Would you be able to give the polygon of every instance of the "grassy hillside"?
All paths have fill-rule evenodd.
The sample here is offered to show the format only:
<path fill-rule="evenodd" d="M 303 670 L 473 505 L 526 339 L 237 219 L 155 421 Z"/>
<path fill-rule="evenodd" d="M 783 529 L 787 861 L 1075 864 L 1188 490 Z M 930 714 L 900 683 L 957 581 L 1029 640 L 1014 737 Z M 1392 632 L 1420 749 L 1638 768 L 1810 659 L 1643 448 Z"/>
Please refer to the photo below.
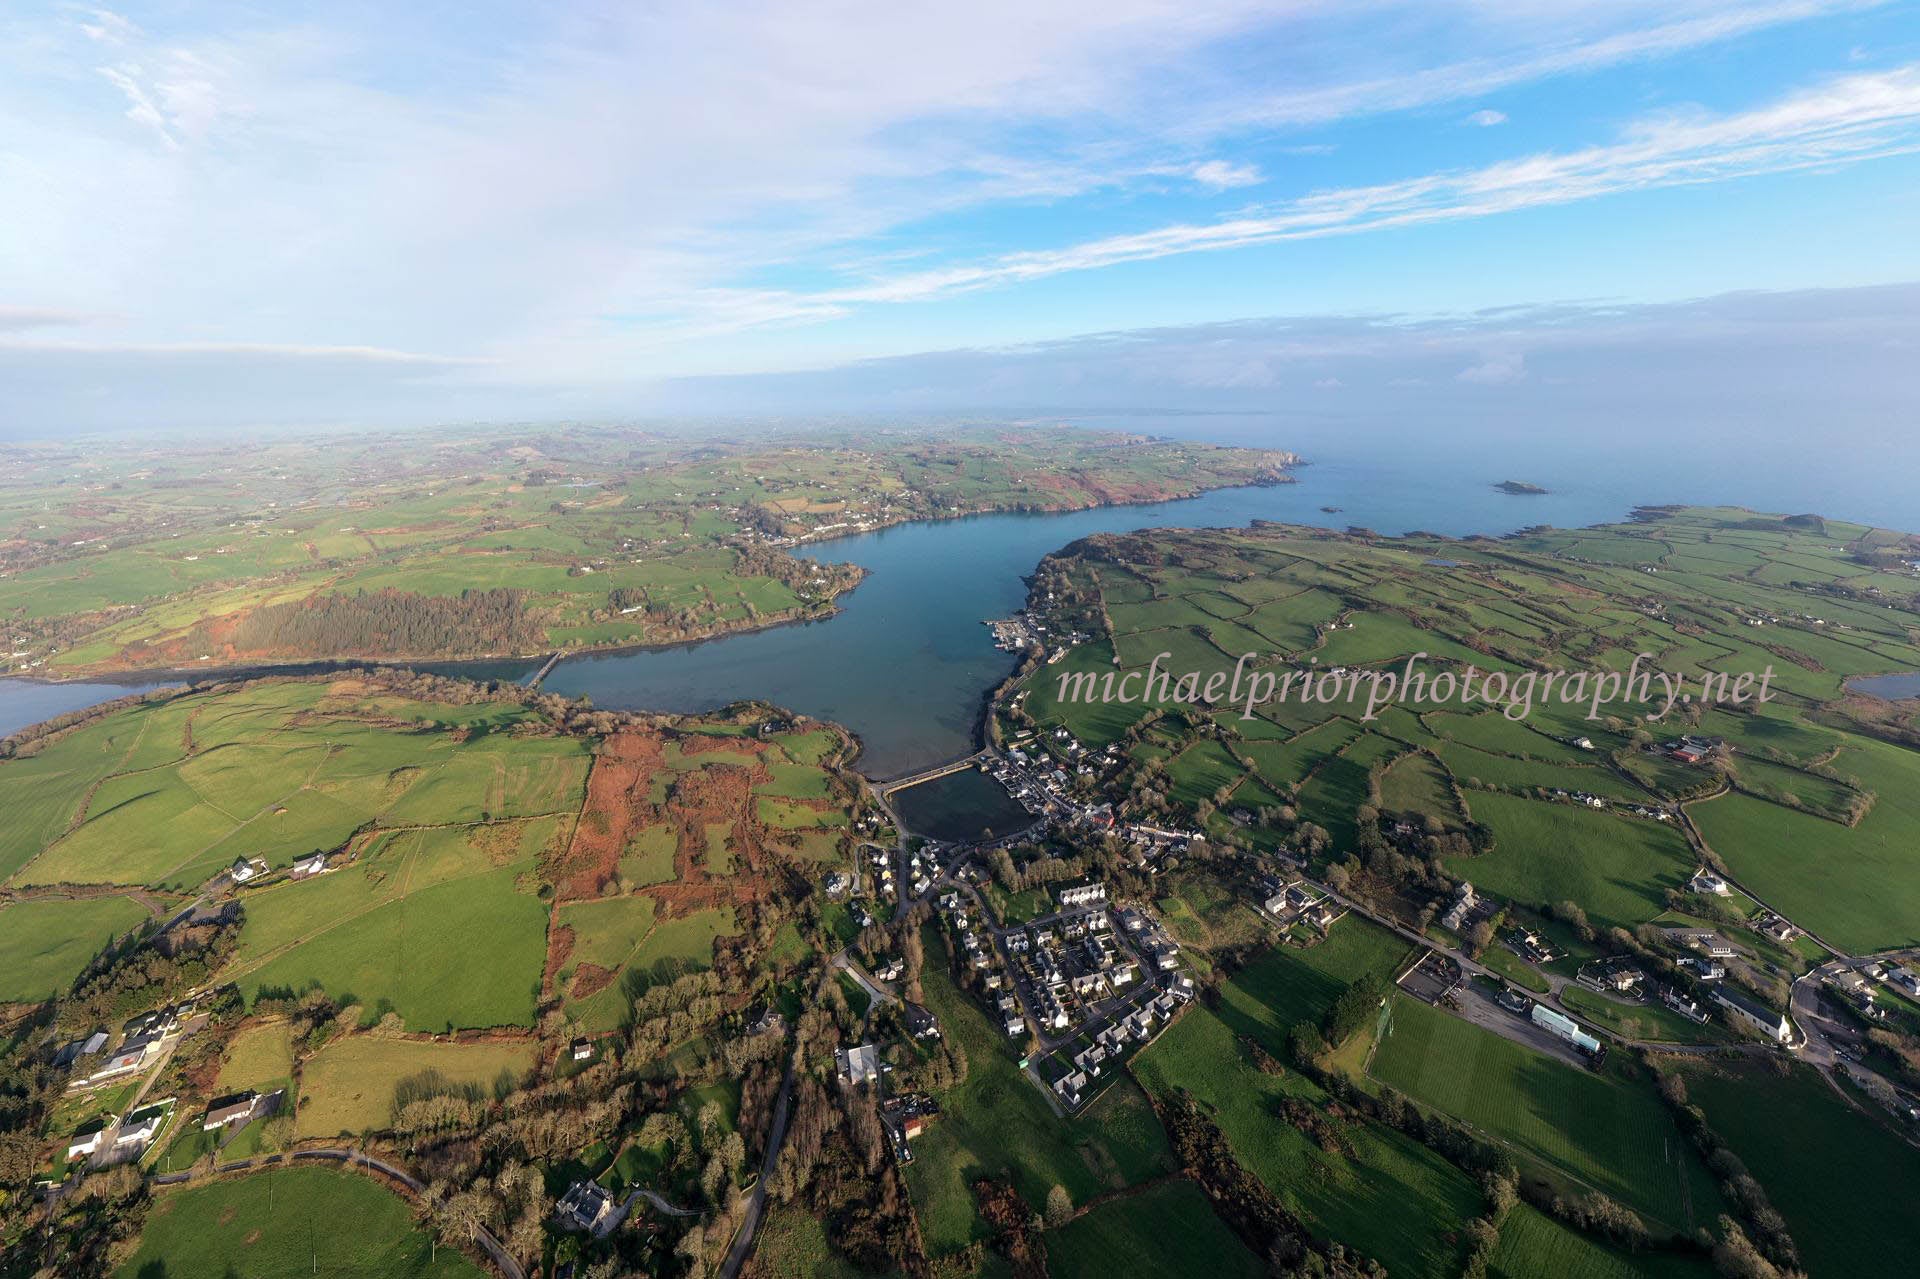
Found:
<path fill-rule="evenodd" d="M 1134 1060 L 1131 1068 L 1150 1092 L 1190 1095 L 1225 1133 L 1236 1158 L 1316 1231 L 1355 1247 L 1382 1262 L 1394 1275 L 1449 1277 L 1458 1273 L 1460 1258 L 1454 1234 L 1460 1224 L 1480 1211 L 1481 1194 L 1472 1180 L 1431 1151 L 1390 1130 L 1351 1120 L 1336 1124 L 1352 1147 L 1351 1155 L 1325 1150 L 1276 1111 L 1283 1098 L 1295 1097 L 1317 1105 L 1321 1093 L 1310 1081 L 1291 1072 L 1273 1076 L 1257 1069 L 1227 1023 L 1203 1008 L 1193 1008 Z"/>
<path fill-rule="evenodd" d="M 1909 1260 L 1920 1247 L 1920 1222 L 1906 1209 L 1906 1190 L 1913 1185 L 1920 1160 L 1914 1149 L 1880 1122 L 1852 1108 L 1812 1072 L 1797 1067 L 1784 1074 L 1759 1066 L 1681 1065 L 1690 1100 L 1704 1111 L 1709 1123 L 1766 1188 L 1774 1207 L 1781 1213 L 1811 1275 L 1893 1276 L 1910 1272 Z"/>
<path fill-rule="evenodd" d="M 1414 1099 L 1448 1113 L 1580 1185 L 1598 1189 L 1648 1217 L 1684 1232 L 1711 1222 L 1718 1209 L 1718 1193 L 1649 1084 L 1567 1065 L 1405 996 L 1395 998 L 1391 1021 L 1369 1064 L 1369 1074 Z"/>
<path fill-rule="evenodd" d="M 433 1249 L 427 1236 L 414 1227 L 408 1203 L 365 1176 L 317 1168 L 289 1168 L 164 1191 L 157 1196 L 132 1256 L 115 1272 L 120 1279 L 152 1279 L 156 1276 L 243 1275 L 272 1279 L 305 1275 L 378 1275 L 395 1279 L 475 1279 L 487 1273 L 448 1245 Z"/>

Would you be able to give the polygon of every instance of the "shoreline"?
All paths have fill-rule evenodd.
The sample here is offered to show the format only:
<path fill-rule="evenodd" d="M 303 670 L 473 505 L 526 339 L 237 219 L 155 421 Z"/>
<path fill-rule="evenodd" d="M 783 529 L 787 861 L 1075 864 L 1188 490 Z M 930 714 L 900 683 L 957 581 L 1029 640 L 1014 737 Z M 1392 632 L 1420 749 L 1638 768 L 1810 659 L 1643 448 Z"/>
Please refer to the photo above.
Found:
<path fill-rule="evenodd" d="M 239 672 L 284 673 L 330 666 L 386 666 L 409 669 L 432 665 L 526 662 L 539 663 L 557 657 L 556 667 L 576 657 L 614 656 L 685 648 L 737 636 L 830 620 L 843 611 L 838 600 L 862 586 L 869 572 L 862 566 L 859 580 L 834 596 L 830 606 L 817 614 L 775 618 L 758 625 L 719 628 L 700 634 L 659 641 L 627 641 L 570 648 L 544 648 L 526 653 L 425 655 L 294 657 L 188 667 L 177 666 L 84 668 L 63 676 L 34 671 L 10 671 L 0 674 L 0 685 L 9 680 L 46 685 L 181 681 L 191 683 L 199 678 L 222 679 Z M 1140 501 L 1109 501 L 1038 509 L 988 508 L 893 520 L 860 531 L 774 548 L 792 555 L 796 550 L 818 548 L 915 524 L 936 525 L 980 517 L 1022 515 L 1042 517 L 1128 507 L 1155 507 L 1237 488 L 1265 488 L 1297 483 L 1290 468 L 1308 463 L 1296 460 L 1277 476 L 1256 477 L 1243 483 L 1215 485 Z"/>

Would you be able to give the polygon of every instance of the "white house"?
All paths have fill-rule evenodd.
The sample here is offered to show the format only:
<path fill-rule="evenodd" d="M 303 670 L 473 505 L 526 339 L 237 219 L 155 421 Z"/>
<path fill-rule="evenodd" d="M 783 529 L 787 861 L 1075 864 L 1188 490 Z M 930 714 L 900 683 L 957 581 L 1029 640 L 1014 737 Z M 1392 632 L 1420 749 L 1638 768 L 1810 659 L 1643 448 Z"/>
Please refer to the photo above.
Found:
<path fill-rule="evenodd" d="M 158 1132 L 165 1118 L 165 1109 L 157 1106 L 145 1112 L 138 1120 L 130 1118 L 121 1125 L 115 1139 L 115 1144 L 119 1145 L 150 1141 Z"/>
<path fill-rule="evenodd" d="M 1751 1026 L 1776 1042 L 1784 1044 L 1791 1041 L 1793 1034 L 1791 1023 L 1786 1016 L 1759 1003 L 1735 988 L 1721 987 L 1713 992 L 1714 1001 L 1727 1010 L 1733 1020 Z"/>
<path fill-rule="evenodd" d="M 1105 903 L 1107 896 L 1107 890 L 1104 883 L 1096 882 L 1065 886 L 1056 891 L 1056 900 L 1061 908 L 1067 908 Z"/>
<path fill-rule="evenodd" d="M 234 1123 L 243 1122 L 252 1118 L 259 1108 L 262 1098 L 252 1090 L 219 1098 L 209 1103 L 202 1122 L 203 1131 L 213 1131 Z"/>
<path fill-rule="evenodd" d="M 112 1127 L 114 1120 L 112 1116 L 108 1116 L 104 1125 L 89 1132 L 75 1134 L 68 1144 L 67 1156 L 69 1160 L 97 1152 L 102 1146 L 107 1130 Z"/>
<path fill-rule="evenodd" d="M 1695 893 L 1725 896 L 1730 894 L 1730 886 L 1722 877 L 1710 869 L 1701 867 L 1687 885 L 1687 890 Z"/>

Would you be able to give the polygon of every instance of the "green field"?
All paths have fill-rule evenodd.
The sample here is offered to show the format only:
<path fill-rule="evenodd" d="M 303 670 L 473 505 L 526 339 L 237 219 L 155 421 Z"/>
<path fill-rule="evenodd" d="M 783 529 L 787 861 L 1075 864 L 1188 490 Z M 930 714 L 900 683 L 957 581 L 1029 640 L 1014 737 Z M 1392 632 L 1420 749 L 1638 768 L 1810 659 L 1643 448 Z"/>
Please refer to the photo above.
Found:
<path fill-rule="evenodd" d="M 1134 1073 L 1149 1090 L 1162 1094 L 1188 1093 L 1224 1132 L 1238 1160 L 1316 1230 L 1357 1248 L 1385 1264 L 1391 1274 L 1452 1279 L 1461 1264 L 1454 1231 L 1479 1211 L 1482 1196 L 1473 1181 L 1435 1153 L 1394 1132 L 1360 1121 L 1342 1128 L 1354 1151 L 1351 1157 L 1322 1149 L 1275 1111 L 1286 1095 L 1318 1102 L 1320 1091 L 1301 1075 L 1266 1075 L 1253 1066 L 1230 1025 L 1204 1008 L 1192 1008 L 1131 1063 Z"/>
<path fill-rule="evenodd" d="M 1852 1108 L 1812 1071 L 1797 1066 L 1784 1076 L 1762 1067 L 1679 1065 L 1691 1100 L 1705 1112 L 1709 1123 L 1767 1190 L 1774 1207 L 1782 1214 L 1810 1275 L 1893 1276 L 1912 1273 L 1911 1259 L 1920 1248 L 1920 1221 L 1907 1209 L 1906 1194 L 1920 1176 L 1920 1153 L 1881 1123 Z"/>
<path fill-rule="evenodd" d="M 341 1134 L 380 1131 L 391 1122 L 395 1086 L 409 1076 L 432 1070 L 454 1085 L 473 1084 L 491 1090 L 504 1072 L 518 1078 L 531 1067 L 534 1053 L 532 1043 L 457 1043 L 394 1039 L 373 1035 L 357 1035 L 331 1043 L 303 1064 L 295 1134 L 301 1137 L 331 1137 Z"/>
<path fill-rule="evenodd" d="M 1503 945 L 1494 944 L 1488 947 L 1480 956 L 1480 962 L 1486 967 L 1514 984 L 1537 993 L 1546 993 L 1552 988 L 1547 979 L 1535 968 Z"/>
<path fill-rule="evenodd" d="M 1431 756 L 1416 753 L 1404 757 L 1387 770 L 1382 780 L 1382 804 L 1389 812 L 1404 812 L 1434 815 L 1450 826 L 1460 822 L 1459 810 L 1451 790 L 1445 770 Z"/>
<path fill-rule="evenodd" d="M 713 959 L 713 943 L 717 938 L 735 933 L 736 925 L 731 911 L 724 908 L 707 908 L 686 916 L 657 922 L 631 957 L 629 967 L 655 980 L 671 977 L 681 972 L 710 967 Z"/>
<path fill-rule="evenodd" d="M 294 1279 L 298 1276 L 381 1276 L 385 1279 L 478 1278 L 487 1273 L 449 1245 L 433 1249 L 429 1237 L 415 1228 L 409 1203 L 365 1176 L 317 1167 L 293 1167 L 160 1191 L 149 1213 L 134 1252 L 116 1273 L 121 1279 L 188 1279 L 195 1276 L 245 1275 L 252 1279 Z"/>
<path fill-rule="evenodd" d="M 1741 793 L 1693 805 L 1689 811 L 1704 837 L 1740 881 L 1788 917 L 1839 947 L 1862 952 L 1920 943 L 1920 809 L 1920 786 L 1915 785 L 1920 755 L 1897 746 L 1850 735 L 1834 766 L 1859 780 L 1876 795 L 1872 809 L 1853 827 Z"/>
<path fill-rule="evenodd" d="M 1287 1033 L 1299 1022 L 1317 1023 L 1349 983 L 1370 972 L 1389 982 L 1412 947 L 1393 933 L 1351 913 L 1337 922 L 1324 940 L 1306 949 L 1289 946 L 1272 947 L 1234 975 L 1223 987 L 1219 1015 L 1238 1032 L 1253 1036 L 1271 1053 L 1285 1058 Z"/>
<path fill-rule="evenodd" d="M 1099 1205 L 1045 1236 L 1048 1272 L 1055 1279 L 1110 1279 L 1117 1274 L 1144 1278 L 1204 1275 L 1217 1279 L 1254 1278 L 1266 1273 L 1265 1267 L 1215 1214 L 1205 1194 L 1191 1181 L 1179 1180 L 1155 1186 L 1141 1194 Z"/>
<path fill-rule="evenodd" d="M 318 984 L 339 1002 L 357 1002 L 372 1015 L 393 1010 L 414 1030 L 441 1031 L 457 1028 L 531 1024 L 545 953 L 546 907 L 520 883 L 532 867 L 522 856 L 523 844 L 544 842 L 544 827 L 534 822 L 521 827 L 449 828 L 400 832 L 344 870 L 252 893 L 234 972 L 249 1000 L 263 990 L 302 990 Z M 479 937 L 486 943 L 462 949 L 455 961 L 449 948 Z"/>
<path fill-rule="evenodd" d="M 824 1223 L 798 1205 L 771 1206 L 762 1222 L 754 1244 L 755 1264 L 769 1274 L 794 1279 L 859 1279 L 865 1273 L 833 1250 Z"/>
<path fill-rule="evenodd" d="M 1448 861 L 1448 870 L 1471 881 L 1482 891 L 1530 905 L 1547 906 L 1566 900 L 1581 904 L 1596 927 L 1618 926 L 1630 929 L 1665 910 L 1664 889 L 1683 885 L 1695 865 L 1683 837 L 1668 825 L 1570 805 L 1478 792 L 1469 795 L 1473 817 L 1493 830 L 1496 844 L 1490 853 Z"/>
<path fill-rule="evenodd" d="M 585 743 L 576 737 L 528 738 L 472 734 L 471 724 L 397 727 L 383 711 L 362 708 L 351 683 L 274 682 L 121 711 L 54 743 L 43 755 L 0 762 L 0 793 L 47 788 L 30 806 L 26 844 L 16 835 L 9 853 L 19 884 L 98 883 L 194 887 L 239 857 L 260 857 L 277 868 L 315 851 L 334 850 L 368 824 L 449 824 L 577 810 L 586 771 Z M 504 704 L 492 708 L 494 720 L 528 721 L 532 713 Z M 48 756 L 70 767 L 53 780 L 45 777 Z"/>
<path fill-rule="evenodd" d="M 1524 1203 L 1515 1204 L 1500 1222 L 1500 1241 L 1490 1260 L 1488 1274 L 1495 1279 L 1654 1279 L 1710 1279 L 1716 1272 L 1710 1262 L 1698 1255 L 1625 1253 L 1563 1225 Z"/>
<path fill-rule="evenodd" d="M 129 897 L 14 901 L 0 906 L 0 1003 L 38 1001 L 66 991 L 94 955 L 114 939 L 151 918 L 146 908 Z"/>
<path fill-rule="evenodd" d="M 1682 1231 L 1711 1222 L 1720 1202 L 1711 1182 L 1650 1086 L 1564 1064 L 1413 999 L 1396 996 L 1389 1028 L 1378 1044 L 1368 1070 L 1374 1078 L 1511 1146 L 1516 1152 L 1587 1187 L 1600 1190 L 1650 1218 Z"/>

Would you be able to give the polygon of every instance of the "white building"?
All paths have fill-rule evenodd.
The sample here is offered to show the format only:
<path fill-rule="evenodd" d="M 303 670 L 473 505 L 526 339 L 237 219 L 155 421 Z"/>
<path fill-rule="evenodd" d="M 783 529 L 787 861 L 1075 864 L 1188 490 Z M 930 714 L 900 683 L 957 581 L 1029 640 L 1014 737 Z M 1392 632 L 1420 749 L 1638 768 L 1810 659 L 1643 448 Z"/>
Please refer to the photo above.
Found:
<path fill-rule="evenodd" d="M 1687 885 L 1687 890 L 1695 893 L 1719 896 L 1728 896 L 1731 890 L 1725 879 L 1707 867 L 1701 867 Z"/>
<path fill-rule="evenodd" d="M 144 1113 L 138 1120 L 130 1119 L 121 1125 L 115 1139 L 115 1144 L 120 1145 L 150 1141 L 158 1132 L 166 1116 L 164 1108 L 157 1106 Z"/>
<path fill-rule="evenodd" d="M 1060 907 L 1068 908 L 1106 903 L 1107 898 L 1107 889 L 1104 883 L 1096 882 L 1066 886 L 1056 890 L 1056 900 Z"/>
<path fill-rule="evenodd" d="M 113 1125 L 113 1116 L 108 1116 L 104 1125 L 90 1132 L 77 1134 L 70 1140 L 66 1155 L 69 1160 L 97 1152 L 102 1146 L 107 1130 Z"/>
<path fill-rule="evenodd" d="M 1530 1015 L 1533 1023 L 1589 1054 L 1600 1051 L 1600 1042 L 1571 1019 L 1536 1002 Z"/>
<path fill-rule="evenodd" d="M 866 1044 L 836 1051 L 836 1062 L 839 1078 L 844 1082 L 854 1086 L 875 1082 L 879 1077 L 880 1072 L 876 1045 Z"/>
<path fill-rule="evenodd" d="M 1785 1015 L 1763 1005 L 1736 989 L 1722 986 L 1714 991 L 1712 998 L 1726 1010 L 1732 1020 L 1752 1027 L 1775 1042 L 1785 1044 L 1793 1039 L 1792 1025 Z"/>

